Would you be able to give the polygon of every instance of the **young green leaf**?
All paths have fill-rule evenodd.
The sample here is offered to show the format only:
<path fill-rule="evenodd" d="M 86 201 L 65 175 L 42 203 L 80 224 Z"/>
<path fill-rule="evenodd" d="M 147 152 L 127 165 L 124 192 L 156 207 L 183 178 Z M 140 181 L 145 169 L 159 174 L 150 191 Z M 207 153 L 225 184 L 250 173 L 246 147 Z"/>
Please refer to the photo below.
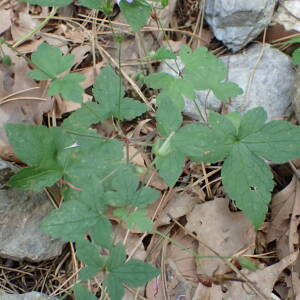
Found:
<path fill-rule="evenodd" d="M 90 292 L 83 286 L 80 284 L 76 284 L 74 288 L 74 294 L 76 298 L 76 300 L 97 300 L 96 296 L 94 295 Z"/>
<path fill-rule="evenodd" d="M 53 7 L 57 7 L 66 6 L 70 4 L 74 0 L 18 0 L 21 2 L 25 2 L 30 4 L 44 6 Z"/>
<path fill-rule="evenodd" d="M 49 96 L 53 96 L 57 94 L 61 94 L 61 95 L 65 100 L 69 100 L 75 102 L 82 102 L 83 95 L 84 89 L 78 84 L 86 78 L 84 76 L 80 74 L 73 73 L 71 74 L 66 74 L 64 77 L 53 80 L 50 84 L 48 90 L 48 94 Z"/>
<path fill-rule="evenodd" d="M 119 5 L 120 5 L 121 10 L 126 20 L 131 27 L 134 32 L 138 32 L 142 26 L 144 26 L 149 18 L 151 11 L 151 7 L 146 1 L 142 0 L 135 0 L 131 3 L 129 3 L 125 1 L 121 1 Z"/>
<path fill-rule="evenodd" d="M 123 87 L 121 82 L 121 78 L 117 75 L 111 67 L 105 67 L 100 74 L 96 79 L 93 89 L 93 93 L 95 97 L 100 104 L 98 105 L 97 110 L 108 116 L 112 116 L 120 120 L 131 120 L 139 116 L 148 110 L 146 105 L 135 100 L 130 98 L 124 98 L 125 91 Z"/>
<path fill-rule="evenodd" d="M 31 59 L 33 63 L 37 68 L 28 72 L 29 77 L 35 80 L 42 80 L 55 79 L 57 75 L 69 70 L 72 66 L 74 61 L 75 56 L 71 54 L 65 55 L 63 56 L 59 48 L 57 48 L 46 43 L 42 43 L 35 52 L 32 53 Z"/>
<path fill-rule="evenodd" d="M 247 269 L 251 271 L 256 271 L 258 268 L 258 264 L 257 264 L 251 260 L 245 257 L 238 257 L 237 260 L 242 267 Z"/>

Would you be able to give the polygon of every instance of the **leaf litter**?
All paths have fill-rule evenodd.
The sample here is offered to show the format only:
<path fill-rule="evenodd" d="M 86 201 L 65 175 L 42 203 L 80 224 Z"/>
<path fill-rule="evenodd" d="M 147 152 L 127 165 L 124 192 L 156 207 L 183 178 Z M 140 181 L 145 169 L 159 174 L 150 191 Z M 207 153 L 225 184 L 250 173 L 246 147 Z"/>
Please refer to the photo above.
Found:
<path fill-rule="evenodd" d="M 285 285 L 286 290 L 281 294 L 282 299 L 292 299 L 295 295 L 299 295 L 299 278 L 300 264 L 297 250 L 299 246 L 299 234 L 297 228 L 299 224 L 299 185 L 298 180 L 295 176 L 285 189 L 274 196 L 270 208 L 270 219 L 263 228 L 266 232 L 266 245 L 275 243 L 278 262 L 261 258 L 255 251 L 255 233 L 247 220 L 242 214 L 231 209 L 229 200 L 216 198 L 209 201 L 185 194 L 183 197 L 177 190 L 173 191 L 156 219 L 156 229 L 165 232 L 167 236 L 175 240 L 177 244 L 170 240 L 157 242 L 160 246 L 156 252 L 154 263 L 159 263 L 164 271 L 158 281 L 154 280 L 147 285 L 146 292 L 147 299 L 165 299 L 166 293 L 169 299 L 180 299 L 184 296 L 193 299 L 220 299 L 228 297 L 232 299 L 257 299 L 257 295 L 246 285 L 247 280 L 252 283 L 265 295 L 270 296 L 273 290 L 280 291 L 280 285 Z M 44 87 L 27 77 L 28 65 L 6 48 L 7 53 L 12 56 L 13 65 L 6 69 L 1 66 L 0 73 L 1 95 L 0 112 L 0 154 L 6 159 L 11 158 L 12 152 L 2 129 L 4 123 L 14 122 L 18 123 L 41 124 L 43 115 L 51 111 L 53 102 L 44 95 Z M 88 36 L 81 37 L 70 27 L 62 27 L 62 24 L 55 24 L 56 30 L 49 35 L 43 31 L 40 40 L 37 44 L 34 39 L 18 48 L 32 53 L 44 40 L 51 45 L 58 45 L 65 54 L 70 53 L 75 54 L 76 67 L 80 67 L 80 73 L 87 76 L 87 81 L 81 85 L 86 89 L 91 88 L 95 76 L 104 65 L 102 60 L 95 65 L 84 65 L 83 63 L 89 56 L 91 49 L 88 42 Z M 40 23 L 34 16 L 43 17 L 49 13 L 47 8 L 29 11 L 27 5 L 19 4 L 13 8 L 1 8 L 0 33 L 10 32 L 14 43 Z M 225 258 L 229 256 L 252 258 L 259 267 L 256 271 L 250 272 L 239 266 L 241 272 L 245 273 L 246 279 L 240 281 L 226 280 L 228 274 L 241 278 L 221 260 L 202 244 L 208 245 Z M 140 67 L 138 60 L 144 56 L 139 39 L 127 38 L 122 46 L 121 61 L 128 74 L 135 74 Z M 143 258 L 149 255 L 152 245 L 151 241 L 148 248 L 142 245 L 140 233 L 131 232 L 127 238 L 128 253 L 137 248 L 136 257 Z M 149 31 L 142 34 L 148 50 L 156 50 L 162 43 L 162 37 L 158 32 L 150 33 L 156 23 L 151 19 Z M 175 0 L 172 0 L 169 8 L 159 11 L 166 25 L 183 20 L 174 19 Z M 57 113 L 54 117 L 61 117 L 64 113 L 76 110 L 81 106 L 73 103 L 66 104 L 64 101 L 58 104 Z M 99 34 L 111 49 L 110 55 L 116 59 L 118 50 L 113 41 L 106 38 L 107 34 L 102 28 Z M 134 161 L 138 166 L 145 167 L 148 158 L 138 153 Z M 155 183 L 148 184 L 164 192 L 167 188 L 158 177 Z M 176 48 L 186 41 L 178 35 L 178 41 L 170 41 Z M 205 38 L 208 44 L 211 38 L 211 32 L 204 31 Z M 119 227 L 118 241 L 124 236 L 124 228 Z M 214 256 L 209 258 L 198 258 L 186 249 L 201 256 Z M 134 299 L 135 295 L 131 292 L 125 296 L 129 299 Z M 136 153 L 136 148 L 130 147 L 130 154 Z M 11 100 L 17 92 L 17 97 L 26 99 Z M 61 34 L 67 39 L 62 41 L 58 38 Z M 290 274 L 281 271 L 289 267 Z M 91 97 L 86 93 L 84 98 L 89 101 Z M 30 98 L 43 98 L 44 100 L 30 100 Z M 214 193 L 223 193 L 220 188 Z M 176 223 L 184 224 L 182 229 Z M 116 21 L 123 21 L 117 17 Z"/>

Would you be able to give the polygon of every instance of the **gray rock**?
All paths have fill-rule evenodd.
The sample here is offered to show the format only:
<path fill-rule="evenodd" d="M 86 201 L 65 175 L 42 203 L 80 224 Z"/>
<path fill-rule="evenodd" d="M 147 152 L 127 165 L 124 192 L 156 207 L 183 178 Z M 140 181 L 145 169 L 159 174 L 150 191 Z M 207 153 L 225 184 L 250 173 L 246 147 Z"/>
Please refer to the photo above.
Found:
<path fill-rule="evenodd" d="M 58 300 L 58 298 L 54 297 L 50 297 L 44 294 L 36 292 L 32 292 L 23 294 L 7 294 L 1 291 L 0 292 L 0 300 Z"/>
<path fill-rule="evenodd" d="M 272 17 L 275 5 L 278 0 L 250 0 L 252 1 L 244 0 L 210 0 L 206 2 L 205 13 L 207 22 L 210 24 L 217 39 L 223 42 L 226 46 L 234 51 L 238 51 L 258 36 L 270 22 Z"/>
<path fill-rule="evenodd" d="M 52 238 L 47 235 L 40 232 L 38 227 L 44 217 L 50 214 L 53 207 L 45 193 L 39 192 L 26 191 L 13 188 L 8 188 L 3 185 L 16 170 L 16 167 L 6 161 L 0 160 L 0 213 L 1 217 L 0 226 L 0 256 L 14 260 L 23 260 L 25 259 L 36 262 L 53 258 L 61 254 L 64 242 Z"/>
<path fill-rule="evenodd" d="M 285 0 L 279 2 L 279 5 L 278 9 L 275 14 L 274 17 L 273 21 L 282 25 L 283 25 L 286 30 L 295 30 L 299 32 L 300 32 L 300 1 L 298 0 Z"/>
<path fill-rule="evenodd" d="M 267 43 L 262 53 L 262 45 L 256 45 L 247 50 L 242 54 L 221 57 L 225 65 L 229 67 L 228 80 L 238 84 L 244 91 L 244 93 L 233 99 L 231 103 L 227 105 L 229 111 L 238 111 L 243 113 L 257 106 L 262 106 L 267 112 L 269 120 L 289 114 L 291 110 L 292 96 L 295 78 L 295 73 L 293 66 L 289 57 L 278 50 L 270 47 Z M 193 118 L 200 119 L 199 114 L 195 107 L 194 103 L 189 99 L 185 99 L 185 107 L 183 112 Z M 206 109 L 217 111 L 221 109 L 221 103 L 211 92 L 207 98 Z M 196 93 L 197 97 L 196 102 L 203 112 L 207 91 L 201 91 Z M 164 62 L 159 69 L 175 76 L 175 72 L 168 67 Z M 176 68 L 174 60 L 166 61 L 171 67 Z M 178 61 L 179 66 L 182 70 L 182 64 Z"/>
<path fill-rule="evenodd" d="M 297 67 L 296 76 L 294 92 L 293 97 L 292 103 L 293 101 L 293 106 L 296 118 L 298 121 L 299 123 L 300 121 L 300 68 L 299 66 Z"/>

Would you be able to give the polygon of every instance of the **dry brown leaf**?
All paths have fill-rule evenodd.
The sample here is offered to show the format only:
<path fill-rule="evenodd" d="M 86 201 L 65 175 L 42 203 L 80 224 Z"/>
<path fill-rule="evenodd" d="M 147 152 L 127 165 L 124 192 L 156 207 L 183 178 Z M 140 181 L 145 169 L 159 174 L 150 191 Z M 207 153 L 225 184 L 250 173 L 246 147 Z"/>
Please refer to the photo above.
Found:
<path fill-rule="evenodd" d="M 167 276 L 166 275 L 167 292 L 171 299 L 190 299 L 193 292 L 193 284 L 197 277 L 196 269 L 195 258 L 192 254 L 171 243 L 167 247 L 165 255 L 162 261 L 165 265 Z M 147 300 L 164 300 L 162 277 L 157 278 L 159 279 L 152 279 L 147 286 L 146 290 Z M 189 249 L 195 252 L 197 248 L 197 244 L 195 240 L 181 232 L 171 238 L 187 249 Z"/>
<path fill-rule="evenodd" d="M 14 8 L 14 16 L 12 17 L 11 32 L 12 37 L 14 41 L 20 40 L 22 38 L 27 34 L 33 30 L 41 21 L 41 19 L 36 18 L 35 19 L 33 15 L 29 13 L 28 9 L 28 5 L 25 3 L 18 3 Z M 43 7 L 43 8 L 40 15 L 41 17 L 45 17 L 48 13 L 49 9 L 48 7 Z"/>
<path fill-rule="evenodd" d="M 196 233 L 198 240 L 204 243 L 222 256 L 232 256 L 238 252 L 243 250 L 248 254 L 252 254 L 254 249 L 255 241 L 255 231 L 247 218 L 240 212 L 231 212 L 229 209 L 229 200 L 221 198 L 215 198 L 215 199 L 196 206 L 191 213 L 187 215 L 187 220 L 186 229 L 190 232 Z M 203 274 L 209 276 L 209 277 L 216 273 L 221 274 L 228 269 L 227 265 L 213 253 L 200 243 L 199 242 L 198 253 L 202 256 L 213 256 L 215 257 L 201 259 L 198 263 L 198 274 Z"/>
<path fill-rule="evenodd" d="M 298 179 L 294 176 L 292 180 L 288 186 L 273 197 L 271 204 L 271 214 L 272 218 L 270 223 L 268 224 L 267 233 L 267 242 L 269 243 L 273 241 L 277 241 L 277 254 L 279 258 L 284 257 L 293 252 L 294 252 L 295 248 L 299 246 L 299 235 L 297 229 L 300 223 L 299 217 L 300 213 L 300 184 Z"/>
<path fill-rule="evenodd" d="M 1 8 L 0 11 L 0 34 L 4 33 L 4 32 L 10 28 L 11 24 L 11 9 L 7 9 Z"/>
<path fill-rule="evenodd" d="M 282 271 L 290 265 L 294 263 L 298 255 L 298 252 L 295 252 L 284 258 L 279 262 L 268 267 L 262 270 L 257 270 L 253 272 L 246 276 L 258 289 L 266 295 L 266 297 L 271 298 L 273 287 L 279 276 Z M 250 290 L 248 286 L 239 282 L 232 282 L 232 283 L 225 295 L 226 295 L 225 299 L 241 299 L 254 300 L 261 299 L 251 290 Z"/>
<path fill-rule="evenodd" d="M 192 300 L 210 300 L 223 299 L 223 294 L 221 286 L 213 284 L 212 285 L 211 287 L 207 287 L 200 283 L 196 289 L 194 294 Z"/>
<path fill-rule="evenodd" d="M 156 221 L 155 226 L 158 227 L 164 225 L 170 224 L 172 219 L 171 218 L 175 219 L 179 219 L 179 218 L 188 214 L 191 212 L 197 203 L 201 202 L 201 200 L 194 196 L 187 194 L 180 194 L 175 192 L 177 191 L 173 191 L 172 195 L 171 195 L 166 207 L 165 207 L 160 215 L 160 218 Z"/>
<path fill-rule="evenodd" d="M 12 51 L 3 45 L 4 52 L 12 57 L 13 65 L 8 68 L 0 65 L 0 146 L 0 156 L 5 159 L 11 159 L 12 154 L 10 146 L 8 145 L 6 135 L 4 129 L 4 123 L 23 123 L 36 124 L 40 125 L 42 121 L 43 112 L 48 112 L 52 107 L 52 101 L 48 98 L 44 96 L 45 90 L 45 82 L 38 84 L 27 76 L 26 75 L 29 70 L 26 61 L 21 58 L 16 56 Z"/>

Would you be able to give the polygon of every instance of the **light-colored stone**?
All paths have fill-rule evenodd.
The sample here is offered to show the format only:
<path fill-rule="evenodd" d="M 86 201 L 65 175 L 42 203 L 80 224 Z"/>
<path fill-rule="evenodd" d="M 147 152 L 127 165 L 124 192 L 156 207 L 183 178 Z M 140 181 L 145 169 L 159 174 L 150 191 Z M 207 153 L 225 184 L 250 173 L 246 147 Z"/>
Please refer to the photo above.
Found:
<path fill-rule="evenodd" d="M 28 260 L 36 262 L 53 258 L 61 254 L 64 242 L 52 238 L 47 235 L 40 232 L 38 227 L 44 217 L 50 214 L 53 207 L 45 193 L 41 192 L 34 192 L 5 187 L 5 184 L 11 175 L 16 171 L 16 167 L 6 161 L 0 160 L 0 213 L 1 217 L 0 224 L 0 256 L 16 260 Z"/>
<path fill-rule="evenodd" d="M 237 84 L 243 89 L 244 93 L 232 99 L 232 103 L 227 106 L 229 111 L 240 111 L 242 114 L 251 109 L 258 106 L 262 106 L 266 110 L 269 120 L 275 118 L 290 114 L 291 110 L 291 105 L 295 79 L 295 73 L 293 65 L 289 57 L 278 50 L 270 47 L 267 43 L 262 50 L 262 44 L 257 44 L 240 54 L 221 57 L 222 60 L 229 69 L 228 76 L 228 80 Z M 219 111 L 222 103 L 211 92 L 207 98 L 207 105 L 205 102 L 207 91 L 196 92 L 197 96 L 196 102 L 203 112 L 206 105 L 207 110 Z M 187 115 L 196 119 L 200 119 L 199 114 L 193 102 L 189 99 L 185 99 L 185 107 L 183 112 Z M 159 70 L 173 75 L 177 74 L 167 66 L 176 67 L 174 61 L 168 59 L 167 64 L 163 63 Z M 184 66 L 178 61 L 181 70 Z"/>
<path fill-rule="evenodd" d="M 59 300 L 55 297 L 50 297 L 44 294 L 36 292 L 32 292 L 23 294 L 7 294 L 1 291 L 0 292 L 0 300 Z"/>
<path fill-rule="evenodd" d="M 300 68 L 298 65 L 296 72 L 295 86 L 294 91 L 292 102 L 293 102 L 293 107 L 295 114 L 296 118 L 300 123 Z"/>
<path fill-rule="evenodd" d="M 226 46 L 234 51 L 238 51 L 258 36 L 270 22 L 272 17 L 275 5 L 277 1 L 275 0 L 211 0 L 206 1 L 205 14 L 207 21 L 211 26 L 217 39 L 223 42 Z"/>
<path fill-rule="evenodd" d="M 300 1 L 298 0 L 285 0 L 279 2 L 279 6 L 278 9 L 274 15 L 274 22 L 278 23 L 284 26 L 286 30 L 295 30 L 300 32 Z"/>

